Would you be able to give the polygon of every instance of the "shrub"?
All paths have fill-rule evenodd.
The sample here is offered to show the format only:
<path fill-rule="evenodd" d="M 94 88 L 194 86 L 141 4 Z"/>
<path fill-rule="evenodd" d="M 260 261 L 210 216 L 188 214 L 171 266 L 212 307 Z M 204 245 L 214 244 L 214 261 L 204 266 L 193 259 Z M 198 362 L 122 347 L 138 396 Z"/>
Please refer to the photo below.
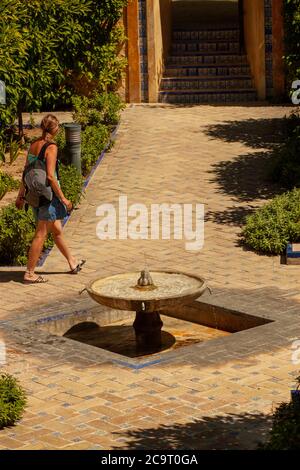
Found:
<path fill-rule="evenodd" d="M 26 403 L 26 396 L 25 392 L 16 379 L 10 375 L 6 373 L 2 373 L 0 376 L 0 430 L 5 426 L 9 426 L 14 424 L 18 420 L 22 417 Z"/>
<path fill-rule="evenodd" d="M 242 232 L 243 239 L 246 245 L 259 252 L 273 254 L 278 254 L 283 253 L 288 242 L 296 242 L 300 240 L 300 189 L 295 189 L 276 197 L 271 201 L 251 215 L 246 218 L 246 224 Z"/>
<path fill-rule="evenodd" d="M 97 160 L 101 152 L 105 147 L 108 141 L 109 137 L 109 132 L 106 126 L 102 125 L 96 126 L 88 126 L 82 133 L 82 168 L 83 174 L 87 174 Z"/>
<path fill-rule="evenodd" d="M 60 182 L 62 190 L 66 198 L 70 200 L 75 207 L 79 202 L 82 195 L 82 188 L 84 179 L 75 167 L 70 165 L 66 166 L 67 165 L 60 165 Z"/>
<path fill-rule="evenodd" d="M 95 108 L 101 110 L 103 117 L 102 123 L 109 126 L 114 126 L 118 124 L 120 117 L 120 112 L 125 106 L 120 97 L 120 96 L 114 93 L 103 93 L 101 94 L 96 94 L 94 97 L 94 104 Z"/>
<path fill-rule="evenodd" d="M 0 171 L 0 198 L 1 200 L 6 193 L 7 192 L 14 189 L 18 189 L 20 185 L 19 181 L 15 180 L 14 178 L 7 174 Z"/>
<path fill-rule="evenodd" d="M 31 208 L 27 212 L 17 209 L 13 203 L 0 211 L 0 265 L 22 265 L 26 264 L 27 258 L 27 252 L 35 231 L 35 221 Z"/>
<path fill-rule="evenodd" d="M 300 410 L 291 402 L 287 403 L 283 403 L 274 411 L 272 427 L 270 434 L 270 440 L 264 447 L 265 450 L 300 450 Z"/>
<path fill-rule="evenodd" d="M 82 125 L 83 129 L 91 125 L 96 126 L 104 124 L 110 127 L 115 126 L 118 122 L 120 118 L 120 112 L 124 105 L 121 99 L 118 95 L 111 92 L 109 93 L 99 93 L 95 92 L 91 98 L 77 96 L 73 98 L 74 114 L 74 120 Z"/>
<path fill-rule="evenodd" d="M 291 122 L 291 128 L 286 141 L 280 148 L 275 151 L 274 158 L 273 179 L 289 189 L 300 186 L 300 126 L 293 126 L 294 122 Z"/>

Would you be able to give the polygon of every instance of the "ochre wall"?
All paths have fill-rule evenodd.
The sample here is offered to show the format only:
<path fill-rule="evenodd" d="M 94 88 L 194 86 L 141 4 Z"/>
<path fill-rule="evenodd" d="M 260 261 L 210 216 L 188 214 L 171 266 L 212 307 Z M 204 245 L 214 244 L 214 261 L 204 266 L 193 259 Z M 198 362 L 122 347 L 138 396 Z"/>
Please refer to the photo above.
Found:
<path fill-rule="evenodd" d="M 147 35 L 148 57 L 148 86 L 149 102 L 158 102 L 158 93 L 160 81 L 163 73 L 164 59 L 168 53 L 171 41 L 172 23 L 172 15 L 171 10 L 172 4 L 172 0 L 147 0 Z"/>
<path fill-rule="evenodd" d="M 283 4 L 283 0 L 273 0 L 272 4 L 273 20 L 273 75 L 274 95 L 279 97 L 284 95 L 285 91 L 285 75 L 283 59 L 284 51 L 284 35 Z"/>
<path fill-rule="evenodd" d="M 264 22 L 265 24 L 264 7 L 264 0 L 244 0 L 244 17 L 245 39 L 245 45 L 254 81 L 258 94 L 258 98 L 262 100 L 266 98 L 265 61 L 265 29 Z"/>
<path fill-rule="evenodd" d="M 128 39 L 127 44 L 127 57 L 128 63 L 126 81 L 126 101 L 139 103 L 141 100 L 140 66 L 139 36 L 138 25 L 138 0 L 131 0 L 128 4 L 124 11 L 124 20 L 125 32 Z"/>

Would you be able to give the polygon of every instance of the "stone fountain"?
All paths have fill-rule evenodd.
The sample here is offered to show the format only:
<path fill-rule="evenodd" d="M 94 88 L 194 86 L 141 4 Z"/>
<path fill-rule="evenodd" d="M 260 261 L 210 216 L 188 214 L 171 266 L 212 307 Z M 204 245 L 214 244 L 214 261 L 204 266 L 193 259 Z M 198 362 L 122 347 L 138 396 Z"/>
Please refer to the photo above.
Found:
<path fill-rule="evenodd" d="M 136 272 L 129 272 L 95 280 L 90 283 L 86 289 L 90 296 L 97 302 L 111 308 L 129 311 L 135 311 L 136 315 L 133 325 L 135 331 L 137 348 L 138 350 L 155 352 L 160 350 L 161 344 L 161 331 L 163 323 L 160 317 L 160 312 L 165 309 L 173 306 L 184 305 L 201 296 L 207 288 L 205 281 L 200 277 L 180 272 L 164 271 L 154 271 L 150 274 L 147 268 L 140 273 Z"/>

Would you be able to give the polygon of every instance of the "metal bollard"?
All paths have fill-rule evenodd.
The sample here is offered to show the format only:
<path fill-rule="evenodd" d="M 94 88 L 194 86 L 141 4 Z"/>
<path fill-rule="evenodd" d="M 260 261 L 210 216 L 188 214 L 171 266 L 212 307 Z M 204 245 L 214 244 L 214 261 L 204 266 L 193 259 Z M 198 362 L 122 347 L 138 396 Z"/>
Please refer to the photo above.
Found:
<path fill-rule="evenodd" d="M 80 173 L 82 172 L 81 167 L 81 125 L 74 123 L 68 123 L 64 125 L 65 129 L 66 142 L 67 150 L 68 162 L 77 168 Z"/>

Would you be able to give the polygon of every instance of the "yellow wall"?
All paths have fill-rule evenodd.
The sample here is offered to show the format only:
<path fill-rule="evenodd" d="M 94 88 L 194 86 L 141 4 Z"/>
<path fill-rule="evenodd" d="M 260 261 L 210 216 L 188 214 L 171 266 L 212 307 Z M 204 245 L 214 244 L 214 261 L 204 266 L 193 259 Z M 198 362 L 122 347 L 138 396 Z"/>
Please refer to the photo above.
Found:
<path fill-rule="evenodd" d="M 246 50 L 252 73 L 254 80 L 255 86 L 257 90 L 259 99 L 265 99 L 266 95 L 265 71 L 265 41 L 264 18 L 264 0 L 244 0 L 244 21 Z"/>
<path fill-rule="evenodd" d="M 172 4 L 172 0 L 147 0 L 147 35 L 148 57 L 148 84 L 149 102 L 156 102 L 158 99 L 158 93 L 160 81 L 163 73 L 164 59 L 168 54 L 171 42 L 172 26 L 172 15 L 171 10 Z"/>

